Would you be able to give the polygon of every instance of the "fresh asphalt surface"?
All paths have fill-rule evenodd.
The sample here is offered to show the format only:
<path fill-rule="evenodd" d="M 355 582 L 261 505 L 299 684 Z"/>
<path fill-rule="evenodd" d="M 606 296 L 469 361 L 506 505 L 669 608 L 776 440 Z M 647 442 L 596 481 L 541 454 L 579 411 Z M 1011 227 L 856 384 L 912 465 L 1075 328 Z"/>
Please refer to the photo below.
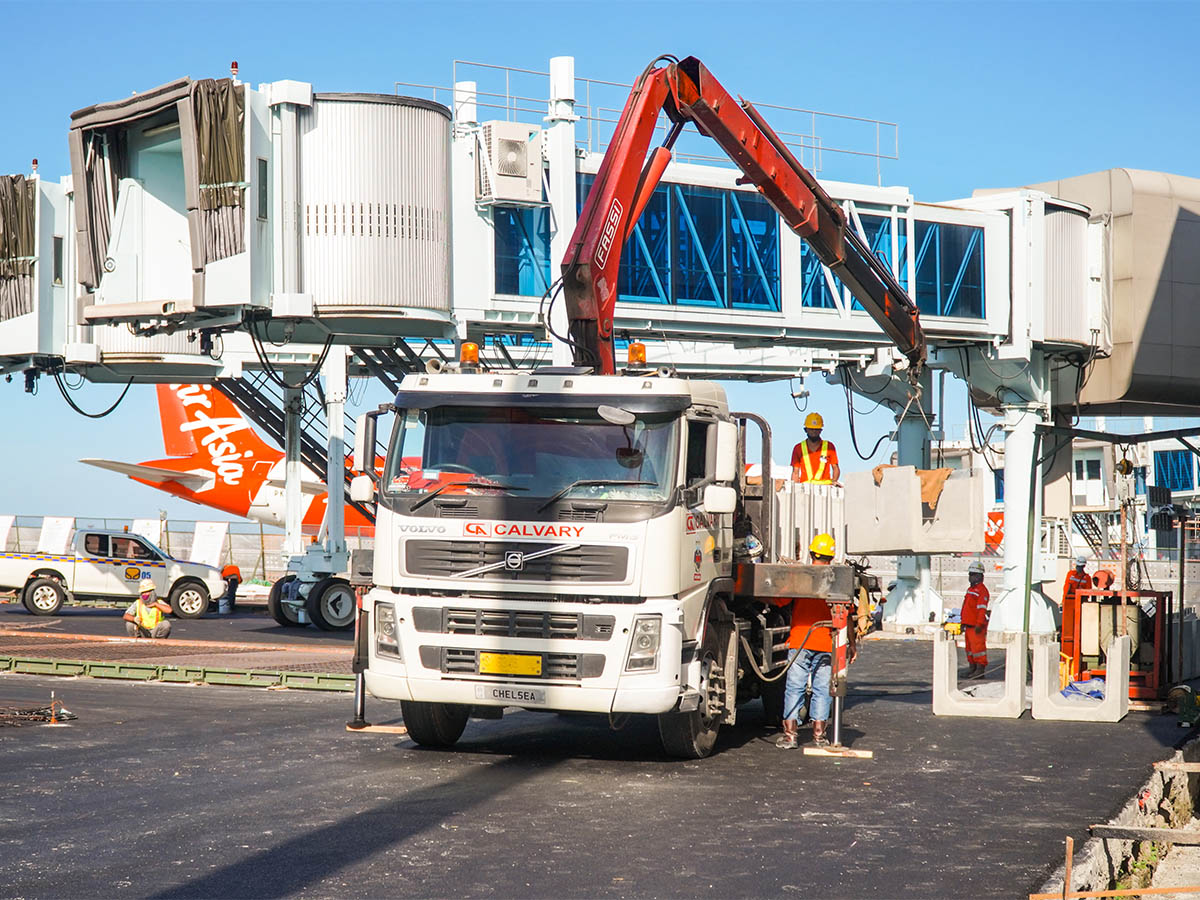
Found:
<path fill-rule="evenodd" d="M 52 689 L 80 719 L 66 727 L 0 728 L 0 894 L 12 897 L 532 896 L 537 897 L 1016 897 L 1039 886 L 1061 860 L 1064 836 L 1083 841 L 1088 825 L 1113 815 L 1186 734 L 1168 717 L 1133 712 L 1116 726 L 933 717 L 930 712 L 930 644 L 871 641 L 854 667 L 846 717 L 848 742 L 876 752 L 873 760 L 836 760 L 777 750 L 762 730 L 759 703 L 745 705 L 708 760 L 685 762 L 663 758 L 653 723 L 636 719 L 614 732 L 605 719 L 514 711 L 500 721 L 473 721 L 454 752 L 422 750 L 398 735 L 347 734 L 349 695 L 0 675 L 0 706 L 45 703 Z M 368 700 L 368 719 L 396 722 L 398 705 Z"/>

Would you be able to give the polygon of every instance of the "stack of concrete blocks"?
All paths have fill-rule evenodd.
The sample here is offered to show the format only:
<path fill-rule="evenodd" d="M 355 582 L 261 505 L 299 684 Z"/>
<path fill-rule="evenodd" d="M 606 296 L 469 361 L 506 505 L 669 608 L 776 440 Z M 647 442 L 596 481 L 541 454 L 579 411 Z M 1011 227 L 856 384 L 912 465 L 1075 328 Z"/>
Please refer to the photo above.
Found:
<path fill-rule="evenodd" d="M 1022 632 L 1003 632 L 989 636 L 991 644 L 1001 644 L 1005 653 L 1005 669 L 1004 692 L 1001 697 L 973 697 L 958 689 L 958 664 L 957 643 L 954 637 L 943 630 L 935 633 L 934 650 L 933 709 L 934 715 L 1008 718 L 1019 718 L 1025 708 L 1027 663 Z"/>
<path fill-rule="evenodd" d="M 838 485 L 809 484 L 786 481 L 776 493 L 776 538 L 779 555 L 808 562 L 807 549 L 813 537 L 823 533 L 832 535 L 837 543 L 839 562 L 844 556 L 846 517 L 845 489 Z"/>
<path fill-rule="evenodd" d="M 955 470 L 948 476 L 931 518 L 923 515 L 920 479 L 914 466 L 900 466 L 883 469 L 880 485 L 876 485 L 871 470 L 844 474 L 846 507 L 854 512 L 846 521 L 846 552 L 850 554 L 915 555 L 954 553 L 982 553 L 985 548 L 986 511 L 984 507 L 984 485 L 982 473 L 974 470 Z"/>
<path fill-rule="evenodd" d="M 1060 644 L 1039 635 L 1033 637 L 1032 714 L 1034 718 L 1059 721 L 1116 722 L 1127 715 L 1129 704 L 1130 658 L 1130 636 L 1124 635 L 1114 638 L 1107 651 L 1106 664 L 1105 695 L 1103 699 L 1068 699 L 1061 694 L 1059 670 Z"/>

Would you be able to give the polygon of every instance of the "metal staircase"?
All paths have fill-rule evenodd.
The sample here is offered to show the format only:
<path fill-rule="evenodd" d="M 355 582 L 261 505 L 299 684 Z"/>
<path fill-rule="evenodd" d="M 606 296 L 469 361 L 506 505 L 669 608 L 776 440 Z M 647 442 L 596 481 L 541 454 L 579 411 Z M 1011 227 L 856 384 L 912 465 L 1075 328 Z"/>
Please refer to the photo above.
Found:
<path fill-rule="evenodd" d="M 1072 521 L 1075 528 L 1084 539 L 1097 559 L 1104 557 L 1106 552 L 1106 543 L 1104 531 L 1101 525 L 1097 520 L 1097 515 L 1106 515 L 1087 512 L 1073 512 Z"/>

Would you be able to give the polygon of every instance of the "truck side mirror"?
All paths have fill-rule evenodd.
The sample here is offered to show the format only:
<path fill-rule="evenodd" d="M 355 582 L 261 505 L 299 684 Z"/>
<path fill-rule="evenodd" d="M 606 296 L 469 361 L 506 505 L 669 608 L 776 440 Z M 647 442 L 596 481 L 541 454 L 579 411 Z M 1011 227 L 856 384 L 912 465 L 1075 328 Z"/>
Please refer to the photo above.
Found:
<path fill-rule="evenodd" d="M 374 498 L 375 489 L 373 477 L 364 473 L 353 478 L 350 485 L 350 499 L 355 502 L 360 503 L 366 503 L 373 502 Z"/>
<path fill-rule="evenodd" d="M 355 430 L 355 438 L 352 462 L 352 470 L 374 477 L 375 470 L 376 415 L 365 413 L 357 416 Z"/>
<path fill-rule="evenodd" d="M 716 426 L 717 430 L 716 455 L 714 474 L 714 480 L 719 483 L 731 483 L 737 478 L 737 454 L 738 428 L 735 422 L 718 422 Z"/>
<path fill-rule="evenodd" d="M 705 487 L 702 500 L 702 508 L 705 513 L 714 514 L 732 513 L 736 510 L 737 494 L 734 487 L 710 484 Z"/>

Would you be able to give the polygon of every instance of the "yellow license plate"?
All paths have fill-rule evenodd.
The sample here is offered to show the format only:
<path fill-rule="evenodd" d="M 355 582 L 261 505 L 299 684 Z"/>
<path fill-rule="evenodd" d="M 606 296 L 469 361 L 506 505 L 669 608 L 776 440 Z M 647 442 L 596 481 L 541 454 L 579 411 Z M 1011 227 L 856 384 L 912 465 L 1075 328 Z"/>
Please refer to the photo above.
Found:
<path fill-rule="evenodd" d="M 542 659 L 540 655 L 524 654 L 508 654 L 489 652 L 480 652 L 479 657 L 479 673 L 484 674 L 519 675 L 538 676 L 542 675 Z"/>

